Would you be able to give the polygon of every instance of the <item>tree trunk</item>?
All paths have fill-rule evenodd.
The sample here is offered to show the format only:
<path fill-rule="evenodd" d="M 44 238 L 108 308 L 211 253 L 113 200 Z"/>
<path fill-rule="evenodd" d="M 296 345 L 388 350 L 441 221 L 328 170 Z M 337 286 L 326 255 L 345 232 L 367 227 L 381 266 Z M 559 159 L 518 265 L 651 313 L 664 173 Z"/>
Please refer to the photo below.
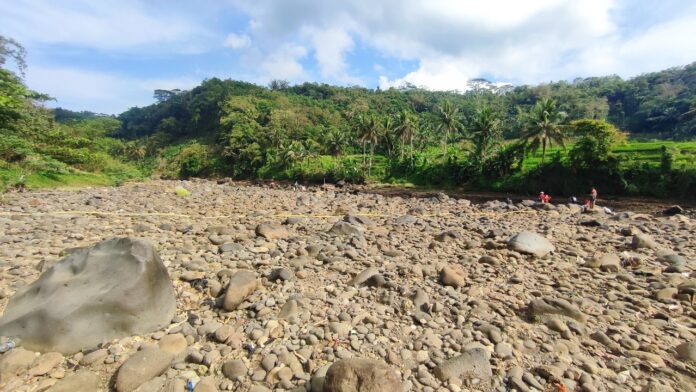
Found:
<path fill-rule="evenodd" d="M 400 160 L 403 160 L 404 144 L 404 138 L 402 134 L 400 137 Z"/>
<path fill-rule="evenodd" d="M 542 143 L 542 155 L 541 164 L 542 168 L 544 166 L 545 154 L 546 144 L 546 140 L 543 140 Z"/>
<path fill-rule="evenodd" d="M 410 154 L 411 166 L 413 167 L 413 133 L 411 133 L 410 136 Z"/>
<path fill-rule="evenodd" d="M 364 140 L 362 143 L 363 150 L 362 159 L 363 166 L 365 165 L 366 161 L 366 149 L 365 145 L 366 143 Z"/>
<path fill-rule="evenodd" d="M 368 175 L 371 175 L 371 169 L 373 160 L 374 150 L 374 146 L 371 142 L 370 144 L 370 154 L 368 170 Z"/>

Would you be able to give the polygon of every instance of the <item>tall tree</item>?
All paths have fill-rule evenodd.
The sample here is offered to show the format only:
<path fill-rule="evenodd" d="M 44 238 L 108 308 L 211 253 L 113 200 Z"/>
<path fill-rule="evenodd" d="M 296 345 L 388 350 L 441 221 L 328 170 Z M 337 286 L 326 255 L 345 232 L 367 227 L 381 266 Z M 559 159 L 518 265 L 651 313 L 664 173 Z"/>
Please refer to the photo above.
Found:
<path fill-rule="evenodd" d="M 487 159 L 489 155 L 498 143 L 501 137 L 500 121 L 492 110 L 487 106 L 483 106 L 475 111 L 474 115 L 470 119 L 468 128 L 472 135 L 472 139 L 475 145 L 474 153 L 478 163 L 481 164 Z"/>
<path fill-rule="evenodd" d="M 18 42 L 12 38 L 0 35 L 0 66 L 5 66 L 8 57 L 14 60 L 21 77 L 23 77 L 27 66 L 26 61 L 26 49 Z"/>
<path fill-rule="evenodd" d="M 345 133 L 338 129 L 333 126 L 328 132 L 324 134 L 323 140 L 326 151 L 336 157 L 340 156 L 343 149 L 346 144 L 347 138 Z"/>
<path fill-rule="evenodd" d="M 540 147 L 542 151 L 541 167 L 544 164 L 546 148 L 555 143 L 564 147 L 564 143 L 563 122 L 566 117 L 566 113 L 559 110 L 558 106 L 554 100 L 547 98 L 541 98 L 532 108 L 523 120 L 524 128 L 522 136 L 530 149 L 535 153 Z"/>
<path fill-rule="evenodd" d="M 358 120 L 359 126 L 358 130 L 360 139 L 363 144 L 363 163 L 365 160 L 365 144 L 369 145 L 370 150 L 368 168 L 368 175 L 371 174 L 371 170 L 374 154 L 374 150 L 378 143 L 380 135 L 380 124 L 374 115 L 361 115 Z"/>
<path fill-rule="evenodd" d="M 400 142 L 400 159 L 403 159 L 404 151 L 404 146 L 407 140 L 410 147 L 410 159 L 413 164 L 413 139 L 417 126 L 416 122 L 417 118 L 410 112 L 406 110 L 402 110 L 397 117 L 395 130 Z"/>
<path fill-rule="evenodd" d="M 393 119 L 390 115 L 383 118 L 381 125 L 381 137 L 384 141 L 385 145 L 387 149 L 387 155 L 391 160 L 393 152 L 394 147 L 394 143 L 393 136 L 395 128 L 395 124 Z"/>
<path fill-rule="evenodd" d="M 463 130 L 463 124 L 460 117 L 459 108 L 455 106 L 449 101 L 444 101 L 438 108 L 437 115 L 438 113 L 438 126 L 443 135 L 443 153 L 447 158 L 448 154 L 448 141 L 451 135 L 453 135 L 457 132 Z"/>

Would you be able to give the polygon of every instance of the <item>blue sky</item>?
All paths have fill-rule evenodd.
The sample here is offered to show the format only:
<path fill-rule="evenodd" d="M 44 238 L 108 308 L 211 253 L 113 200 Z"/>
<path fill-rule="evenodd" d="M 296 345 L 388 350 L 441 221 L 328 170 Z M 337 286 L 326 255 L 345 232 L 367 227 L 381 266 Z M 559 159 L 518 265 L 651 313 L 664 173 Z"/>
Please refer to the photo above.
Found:
<path fill-rule="evenodd" d="M 494 0 L 478 1 L 456 0 L 276 0 L 164 1 L 13 0 L 0 3 L 0 34 L 15 38 L 27 48 L 29 66 L 26 79 L 28 86 L 57 98 L 51 105 L 107 113 L 118 113 L 130 107 L 151 104 L 153 89 L 192 88 L 206 78 L 214 77 L 238 79 L 264 85 L 274 77 L 296 83 L 307 81 L 386 88 L 406 82 L 436 90 L 465 90 L 469 79 L 485 77 L 493 81 L 518 84 L 614 74 L 625 77 L 696 62 L 696 2 L 688 0 Z"/>

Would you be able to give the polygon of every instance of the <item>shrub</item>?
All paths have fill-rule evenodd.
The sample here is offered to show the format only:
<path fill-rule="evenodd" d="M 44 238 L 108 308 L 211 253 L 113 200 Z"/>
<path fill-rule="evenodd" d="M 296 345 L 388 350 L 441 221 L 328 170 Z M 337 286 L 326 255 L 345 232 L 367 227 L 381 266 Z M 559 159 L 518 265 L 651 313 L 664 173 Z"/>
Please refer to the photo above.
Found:
<path fill-rule="evenodd" d="M 0 159 L 1 159 L 7 162 L 16 162 L 25 159 L 32 151 L 30 144 L 24 140 L 24 139 L 14 135 L 6 135 L 0 138 Z"/>
<path fill-rule="evenodd" d="M 206 147 L 198 143 L 193 143 L 182 148 L 177 158 L 179 163 L 180 172 L 181 176 L 186 177 L 201 175 L 207 168 L 208 164 L 208 153 Z"/>

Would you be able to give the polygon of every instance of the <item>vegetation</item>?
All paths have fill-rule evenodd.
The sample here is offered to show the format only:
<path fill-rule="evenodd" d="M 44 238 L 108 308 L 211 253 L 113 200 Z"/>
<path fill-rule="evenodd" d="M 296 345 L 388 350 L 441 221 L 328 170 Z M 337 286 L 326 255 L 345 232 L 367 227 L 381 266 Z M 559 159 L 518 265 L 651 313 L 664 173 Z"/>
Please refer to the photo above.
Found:
<path fill-rule="evenodd" d="M 24 49 L 16 41 L 0 36 L 0 65 L 7 65 L 7 61 L 13 61 L 20 73 L 17 74 L 5 68 L 0 69 L 0 191 L 10 188 L 31 188 L 62 185 L 102 185 L 118 183 L 127 179 L 144 177 L 133 163 L 126 163 L 116 157 L 124 155 L 126 142 L 107 136 L 118 131 L 121 123 L 116 118 L 90 115 L 67 118 L 62 122 L 56 121 L 53 113 L 41 104 L 51 98 L 46 95 L 35 92 L 27 88 L 22 79 L 26 66 Z"/>
<path fill-rule="evenodd" d="M 615 76 L 583 79 L 534 86 L 498 87 L 482 83 L 468 92 L 432 92 L 411 86 L 383 91 L 356 87 L 340 87 L 308 83 L 292 86 L 283 80 L 274 80 L 268 88 L 244 82 L 212 78 L 191 90 L 155 90 L 153 105 L 132 108 L 115 117 L 57 109 L 49 111 L 41 104 L 50 97 L 28 90 L 18 75 L 1 68 L 0 123 L 0 177 L 5 185 L 39 176 L 94 176 L 107 184 L 154 173 L 169 179 L 197 176 L 229 176 L 237 178 L 267 178 L 312 181 L 374 181 L 439 185 L 457 185 L 520 192 L 535 192 L 541 188 L 558 193 L 581 194 L 594 184 L 606 194 L 670 194 L 693 197 L 696 174 L 690 139 L 696 137 L 696 63 L 626 80 Z M 15 59 L 18 69 L 24 70 L 23 50 L 17 42 L 2 40 L 2 61 Z M 639 139 L 657 139 L 661 142 L 635 142 Z"/>

